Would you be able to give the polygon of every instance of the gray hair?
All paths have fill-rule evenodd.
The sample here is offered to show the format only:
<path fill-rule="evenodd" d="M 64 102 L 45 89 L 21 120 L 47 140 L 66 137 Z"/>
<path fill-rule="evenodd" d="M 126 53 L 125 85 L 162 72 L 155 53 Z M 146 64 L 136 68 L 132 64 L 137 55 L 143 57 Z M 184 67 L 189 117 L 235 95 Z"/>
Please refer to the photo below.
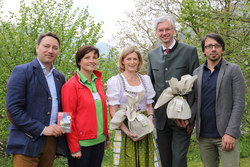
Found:
<path fill-rule="evenodd" d="M 166 21 L 166 20 L 170 22 L 172 26 L 172 28 L 175 28 L 175 17 L 171 15 L 166 15 L 161 17 L 160 17 L 156 19 L 155 24 L 155 30 L 157 30 L 157 27 L 159 23 L 162 23 Z"/>

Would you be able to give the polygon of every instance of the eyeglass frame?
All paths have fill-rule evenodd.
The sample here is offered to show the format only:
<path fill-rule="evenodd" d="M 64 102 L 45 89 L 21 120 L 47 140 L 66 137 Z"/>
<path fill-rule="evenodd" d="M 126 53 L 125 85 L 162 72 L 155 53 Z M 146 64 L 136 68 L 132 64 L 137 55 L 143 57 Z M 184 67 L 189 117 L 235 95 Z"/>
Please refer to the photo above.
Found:
<path fill-rule="evenodd" d="M 171 28 L 159 29 L 157 29 L 157 32 L 160 33 L 169 32 L 173 30 L 174 28 L 172 26 Z"/>
<path fill-rule="evenodd" d="M 217 49 L 222 48 L 222 45 L 218 44 L 214 44 L 216 45 L 210 45 L 204 46 L 205 49 L 212 50 L 213 48 Z"/>

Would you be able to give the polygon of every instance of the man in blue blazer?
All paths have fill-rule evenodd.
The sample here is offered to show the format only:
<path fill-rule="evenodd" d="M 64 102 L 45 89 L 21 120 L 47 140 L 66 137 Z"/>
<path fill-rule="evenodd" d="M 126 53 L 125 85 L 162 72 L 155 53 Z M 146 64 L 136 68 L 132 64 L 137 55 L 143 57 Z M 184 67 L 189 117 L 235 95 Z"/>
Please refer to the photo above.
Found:
<path fill-rule="evenodd" d="M 64 75 L 57 71 L 52 64 L 57 57 L 60 45 L 60 39 L 54 34 L 50 32 L 39 35 L 36 48 L 37 56 L 32 62 L 25 64 L 15 66 L 8 81 L 6 103 L 7 111 L 12 123 L 9 127 L 10 131 L 7 147 L 7 154 L 13 154 L 13 167 L 32 167 L 36 166 L 43 167 L 49 167 L 53 165 L 56 149 L 56 137 L 60 136 L 64 133 L 61 127 L 56 124 L 57 120 L 57 112 L 61 111 L 61 88 L 65 81 Z"/>
<path fill-rule="evenodd" d="M 181 43 L 174 39 L 174 34 L 176 33 L 175 20 L 172 16 L 163 16 L 165 17 L 158 18 L 155 25 L 156 35 L 161 41 L 162 45 L 152 50 L 148 53 L 148 64 L 147 69 L 153 85 L 156 92 L 155 103 L 163 91 L 163 90 L 169 87 L 169 84 L 165 81 L 167 81 L 174 77 L 180 80 L 182 75 L 188 74 L 192 75 L 194 69 L 196 69 L 199 65 L 197 50 L 194 46 L 189 45 Z M 154 120 L 155 126 L 157 130 L 157 141 L 159 148 L 160 156 L 163 167 L 183 167 L 187 166 L 187 157 L 186 157 L 190 141 L 191 132 L 193 125 L 189 124 L 189 120 L 172 120 L 167 118 L 166 110 L 167 104 L 155 110 L 154 115 L 155 116 Z"/>
<path fill-rule="evenodd" d="M 205 167 L 218 167 L 220 161 L 219 157 L 221 157 L 223 167 L 239 167 L 240 165 L 239 143 L 238 139 L 241 135 L 240 127 L 245 107 L 245 83 L 243 75 L 239 66 L 228 62 L 222 58 L 223 53 L 225 49 L 225 44 L 222 38 L 216 34 L 208 34 L 203 39 L 201 43 L 203 53 L 206 57 L 206 62 L 194 71 L 193 74 L 199 76 L 195 83 L 195 102 L 192 108 L 193 115 L 196 115 L 196 136 L 199 141 L 200 154 L 203 163 Z"/>

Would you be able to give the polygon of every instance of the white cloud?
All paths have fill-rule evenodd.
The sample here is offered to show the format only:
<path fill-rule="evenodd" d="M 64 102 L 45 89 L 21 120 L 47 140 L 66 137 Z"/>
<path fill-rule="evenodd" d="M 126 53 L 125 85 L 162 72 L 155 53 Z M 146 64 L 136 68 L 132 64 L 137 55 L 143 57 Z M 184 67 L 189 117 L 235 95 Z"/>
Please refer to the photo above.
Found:
<path fill-rule="evenodd" d="M 134 1 L 132 0 L 83 0 L 85 1 L 79 0 L 74 0 L 76 6 L 83 8 L 84 7 L 89 6 L 89 9 L 90 15 L 94 17 L 96 21 L 103 21 L 104 23 L 103 28 L 104 34 L 104 38 L 100 41 L 107 42 L 109 38 L 111 40 L 112 35 L 116 30 L 116 26 L 117 20 L 122 19 L 126 17 L 124 13 L 125 11 L 129 11 L 134 9 Z"/>

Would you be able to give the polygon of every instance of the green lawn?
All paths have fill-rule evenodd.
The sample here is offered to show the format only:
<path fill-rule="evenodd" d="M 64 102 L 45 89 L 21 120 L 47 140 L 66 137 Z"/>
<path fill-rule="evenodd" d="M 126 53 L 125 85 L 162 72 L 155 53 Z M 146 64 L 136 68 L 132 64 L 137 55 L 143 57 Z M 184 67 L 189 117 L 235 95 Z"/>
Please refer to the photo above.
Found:
<path fill-rule="evenodd" d="M 240 158 L 241 156 L 240 163 L 241 163 L 240 167 L 250 167 L 250 135 L 246 135 L 240 139 Z M 191 138 L 191 143 L 188 154 L 188 167 L 199 167 L 203 166 L 201 161 L 200 158 L 198 146 L 198 142 L 194 137 Z M 112 141 L 110 147 L 107 151 L 106 149 L 103 162 L 103 167 L 112 167 L 112 163 L 113 159 L 112 154 Z M 12 160 L 11 156 L 0 156 L 0 167 L 11 167 L 12 165 L 11 159 Z M 55 160 L 53 167 L 67 167 L 67 159 L 63 157 L 59 157 L 59 158 Z M 111 131 L 111 140 L 113 137 L 113 135 Z"/>
<path fill-rule="evenodd" d="M 191 140 L 191 144 L 189 148 L 188 157 L 188 167 L 202 167 L 203 165 L 200 159 L 199 149 L 198 146 L 198 142 L 194 136 L 192 136 Z M 240 167 L 250 167 L 250 135 L 246 135 L 240 139 L 240 158 L 241 156 L 240 163 L 241 163 Z M 106 149 L 103 162 L 103 167 L 112 167 L 113 158 L 112 155 L 112 140 L 111 142 L 110 147 L 107 151 Z M 67 166 L 67 161 L 65 158 L 61 158 L 57 160 L 56 159 L 54 166 L 55 167 L 62 167 Z M 112 130 L 110 134 L 111 137 L 109 138 L 113 139 L 113 135 Z"/>
<path fill-rule="evenodd" d="M 67 167 L 67 160 L 64 158 L 60 158 L 56 160 L 53 166 L 54 167 Z M 188 167 L 202 167 L 203 165 L 201 161 L 197 159 L 196 161 L 188 161 Z M 241 164 L 240 167 L 250 167 L 250 157 L 246 158 L 241 158 L 240 161 Z M 104 159 L 104 163 L 106 161 L 110 161 L 111 164 L 103 164 L 102 167 L 112 167 L 112 157 L 108 157 L 111 159 Z"/>
<path fill-rule="evenodd" d="M 61 157 L 57 159 L 56 159 L 54 163 L 53 167 L 67 167 L 67 159 L 62 157 Z M 3 167 L 11 167 L 12 165 L 11 161 L 11 157 L 9 156 L 7 157 L 1 157 L 0 160 L 0 166 Z M 197 157 L 197 159 L 190 160 L 189 158 L 188 162 L 188 167 L 201 167 L 203 166 L 201 161 Z M 112 167 L 112 156 L 105 156 L 102 167 Z M 240 159 L 241 164 L 240 167 L 250 167 L 250 155 L 249 157 L 243 158 Z"/>

